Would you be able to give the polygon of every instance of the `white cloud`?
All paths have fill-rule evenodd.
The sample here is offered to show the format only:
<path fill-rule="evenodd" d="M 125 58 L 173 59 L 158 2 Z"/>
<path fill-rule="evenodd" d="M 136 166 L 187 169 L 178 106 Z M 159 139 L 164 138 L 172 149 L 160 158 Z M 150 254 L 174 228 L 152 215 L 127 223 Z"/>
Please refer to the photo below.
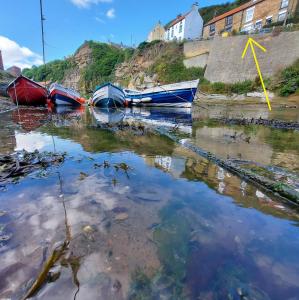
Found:
<path fill-rule="evenodd" d="M 100 23 L 105 24 L 106 22 L 102 19 L 98 17 L 95 17 L 95 20 Z"/>
<path fill-rule="evenodd" d="M 114 18 L 115 18 L 115 10 L 116 9 L 112 8 L 108 10 L 106 14 L 107 17 L 111 19 Z"/>
<path fill-rule="evenodd" d="M 14 41 L 6 37 L 0 35 L 0 49 L 2 52 L 3 59 L 4 63 L 4 67 L 7 68 L 12 66 L 15 65 L 21 68 L 21 69 L 30 67 L 33 65 L 39 65 L 43 64 L 41 55 L 35 53 L 28 48 L 20 45 Z"/>
<path fill-rule="evenodd" d="M 93 4 L 104 3 L 110 3 L 114 1 L 112 0 L 70 0 L 73 4 L 80 8 L 87 8 L 91 5 Z"/>

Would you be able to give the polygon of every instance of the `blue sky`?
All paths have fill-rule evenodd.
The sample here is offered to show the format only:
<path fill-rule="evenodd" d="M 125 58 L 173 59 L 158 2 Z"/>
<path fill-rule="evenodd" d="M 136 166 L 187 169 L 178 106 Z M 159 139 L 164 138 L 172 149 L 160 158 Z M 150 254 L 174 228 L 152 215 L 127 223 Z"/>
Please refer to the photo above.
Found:
<path fill-rule="evenodd" d="M 59 59 L 72 54 L 86 40 L 121 42 L 131 46 L 131 36 L 134 44 L 138 44 L 146 39 L 148 33 L 159 19 L 164 24 L 175 17 L 180 13 L 188 11 L 194 1 L 184 0 L 146 0 L 142 1 L 136 0 L 43 0 L 45 18 L 46 60 Z M 1 1 L 0 20 L 0 50 L 2 49 L 5 68 L 13 64 L 17 64 L 23 67 L 41 63 L 41 40 L 39 6 L 39 0 L 16 0 L 12 1 Z M 202 0 L 198 2 L 201 7 L 226 2 L 225 0 Z"/>

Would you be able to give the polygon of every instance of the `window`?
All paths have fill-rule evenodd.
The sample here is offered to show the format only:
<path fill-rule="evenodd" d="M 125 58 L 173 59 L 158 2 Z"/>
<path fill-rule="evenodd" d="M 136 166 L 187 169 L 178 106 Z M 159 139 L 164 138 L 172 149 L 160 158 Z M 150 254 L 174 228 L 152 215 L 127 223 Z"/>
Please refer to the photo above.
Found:
<path fill-rule="evenodd" d="M 225 28 L 227 31 L 231 31 L 233 24 L 233 16 L 228 16 L 227 18 L 226 16 L 225 23 Z"/>
<path fill-rule="evenodd" d="M 174 37 L 174 27 L 172 27 L 171 32 L 171 37 Z"/>
<path fill-rule="evenodd" d="M 170 30 L 168 28 L 167 34 L 167 38 L 169 41 L 170 37 Z"/>
<path fill-rule="evenodd" d="M 253 8 L 250 8 L 246 10 L 246 14 L 245 23 L 252 21 L 254 16 L 254 11 L 255 7 L 251 7 Z"/>
<path fill-rule="evenodd" d="M 289 4 L 289 0 L 282 0 L 281 5 L 281 9 L 288 7 Z"/>
<path fill-rule="evenodd" d="M 252 31 L 254 28 L 253 24 L 251 23 L 252 24 L 248 24 L 243 27 L 242 32 L 247 32 L 247 33 Z"/>
<path fill-rule="evenodd" d="M 216 28 L 215 24 L 216 23 L 210 25 L 210 35 L 214 35 L 215 33 Z"/>
<path fill-rule="evenodd" d="M 183 23 L 181 20 L 179 27 L 179 33 L 182 33 L 183 27 Z"/>
<path fill-rule="evenodd" d="M 283 11 L 279 13 L 278 16 L 278 20 L 276 21 L 281 22 L 285 20 L 287 15 L 287 11 Z"/>
<path fill-rule="evenodd" d="M 272 16 L 266 18 L 266 23 L 267 25 L 271 24 L 273 20 L 272 17 Z"/>
<path fill-rule="evenodd" d="M 262 20 L 257 20 L 259 21 L 256 21 L 255 25 L 255 29 L 260 30 L 262 29 Z"/>
<path fill-rule="evenodd" d="M 233 23 L 233 16 L 228 16 L 230 17 L 226 17 L 225 24 L 227 26 L 234 24 Z"/>

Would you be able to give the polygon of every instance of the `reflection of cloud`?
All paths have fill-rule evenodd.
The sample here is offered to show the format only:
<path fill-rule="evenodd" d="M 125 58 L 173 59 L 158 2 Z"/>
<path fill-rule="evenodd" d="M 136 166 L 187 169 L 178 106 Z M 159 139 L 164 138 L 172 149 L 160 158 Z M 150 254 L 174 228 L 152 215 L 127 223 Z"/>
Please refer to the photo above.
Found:
<path fill-rule="evenodd" d="M 40 150 L 44 148 L 46 146 L 52 143 L 52 140 L 50 136 L 45 135 L 38 133 L 22 134 L 24 133 L 15 132 L 16 142 L 16 146 L 15 151 L 25 150 L 29 152 L 32 152 L 36 150 Z"/>

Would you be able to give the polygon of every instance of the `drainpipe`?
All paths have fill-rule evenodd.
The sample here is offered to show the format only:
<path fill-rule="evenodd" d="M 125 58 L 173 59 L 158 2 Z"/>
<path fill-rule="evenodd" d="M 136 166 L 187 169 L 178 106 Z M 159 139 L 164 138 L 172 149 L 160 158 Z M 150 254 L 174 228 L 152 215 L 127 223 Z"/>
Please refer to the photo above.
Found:
<path fill-rule="evenodd" d="M 241 21 L 240 20 L 239 32 L 240 32 L 242 28 L 242 24 L 244 15 L 244 10 L 242 10 Z"/>

